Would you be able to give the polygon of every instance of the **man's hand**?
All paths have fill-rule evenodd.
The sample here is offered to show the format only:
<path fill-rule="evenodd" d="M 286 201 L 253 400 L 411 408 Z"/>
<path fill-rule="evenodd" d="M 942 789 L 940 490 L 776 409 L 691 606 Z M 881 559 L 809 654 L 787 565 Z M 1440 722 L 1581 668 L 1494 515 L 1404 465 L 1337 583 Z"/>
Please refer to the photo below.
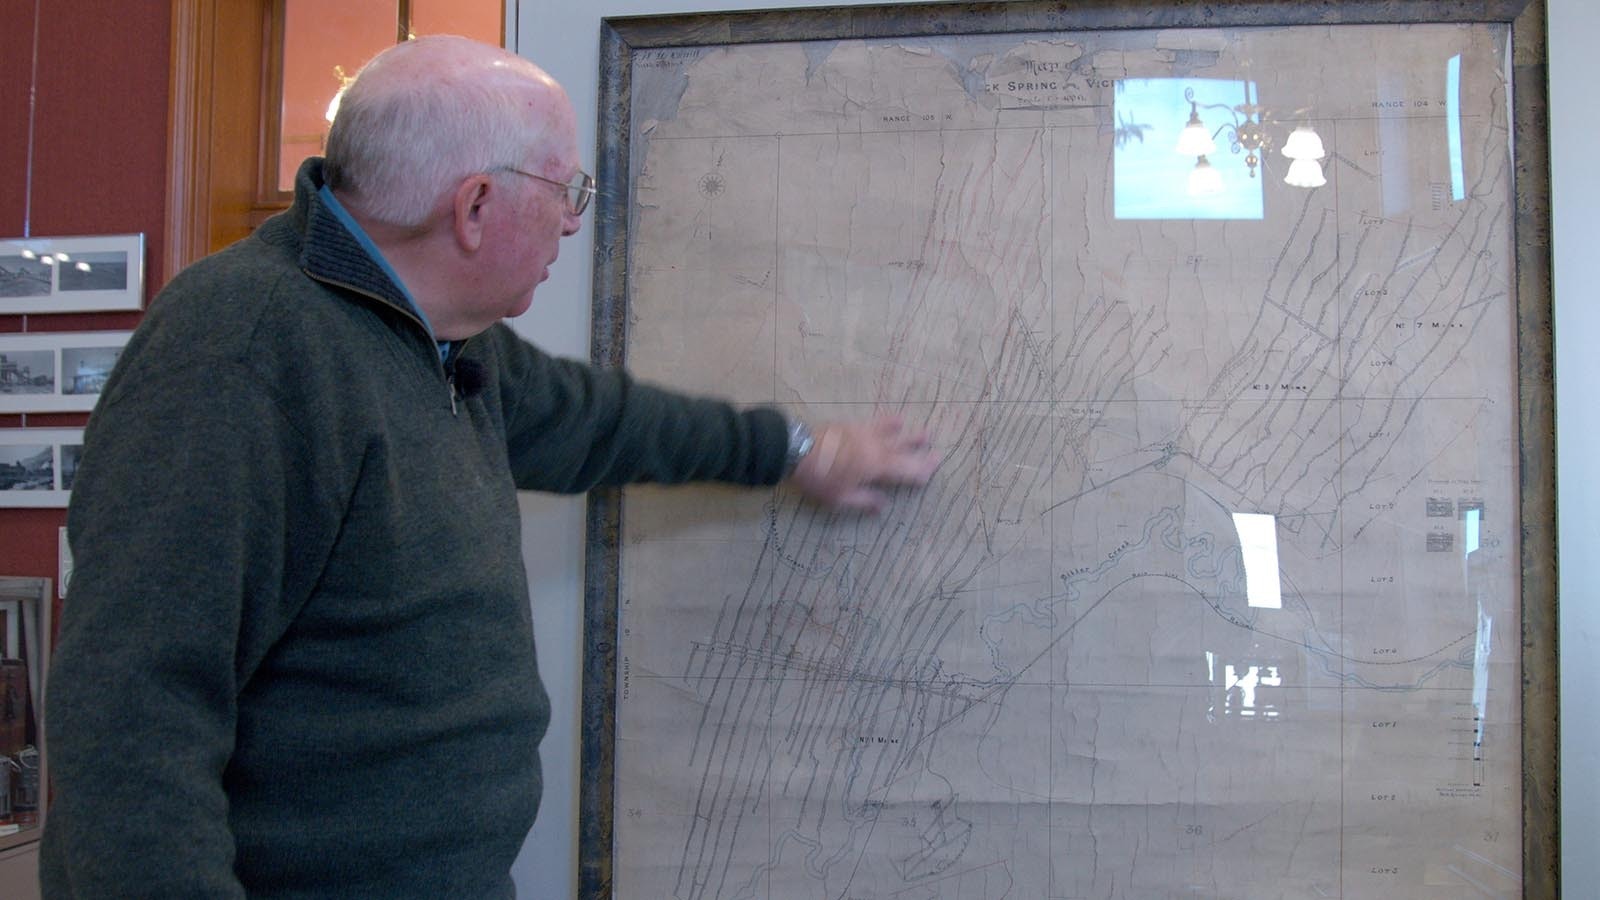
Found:
<path fill-rule="evenodd" d="M 787 480 L 810 500 L 841 510 L 879 512 L 889 503 L 886 488 L 897 485 L 924 485 L 929 481 L 941 459 L 932 451 L 927 433 L 919 429 L 907 431 L 900 416 L 880 416 L 866 421 L 827 424 L 815 431 L 813 447 L 799 462 Z"/>

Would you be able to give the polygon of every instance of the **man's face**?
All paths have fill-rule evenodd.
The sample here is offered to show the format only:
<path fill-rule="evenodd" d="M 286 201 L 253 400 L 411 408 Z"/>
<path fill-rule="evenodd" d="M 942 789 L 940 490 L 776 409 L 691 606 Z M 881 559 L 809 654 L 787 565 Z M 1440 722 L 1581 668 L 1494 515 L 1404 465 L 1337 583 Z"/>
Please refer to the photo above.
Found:
<path fill-rule="evenodd" d="M 582 225 L 580 216 L 572 212 L 571 192 L 566 186 L 580 176 L 580 170 L 576 162 L 576 147 L 536 173 L 544 176 L 550 181 L 533 181 L 527 185 L 531 196 L 530 204 L 534 209 L 530 217 L 527 235 L 529 246 L 527 259 L 530 266 L 528 276 L 532 281 L 527 287 L 525 301 L 517 314 L 527 309 L 537 285 L 548 279 L 551 267 L 558 256 L 560 239 L 577 233 Z"/>
<path fill-rule="evenodd" d="M 496 243 L 487 259 L 495 261 L 494 287 L 483 300 L 499 307 L 485 312 L 495 318 L 513 318 L 529 310 L 535 288 L 549 277 L 550 268 L 558 257 L 560 240 L 579 231 L 582 219 L 571 212 L 570 191 L 564 186 L 580 174 L 575 133 L 575 118 L 564 96 L 554 96 L 559 108 L 537 111 L 552 121 L 548 147 L 559 148 L 541 158 L 535 150 L 517 166 L 548 181 L 509 172 L 497 177 L 506 202 L 499 207 L 502 214 L 491 240 Z"/>

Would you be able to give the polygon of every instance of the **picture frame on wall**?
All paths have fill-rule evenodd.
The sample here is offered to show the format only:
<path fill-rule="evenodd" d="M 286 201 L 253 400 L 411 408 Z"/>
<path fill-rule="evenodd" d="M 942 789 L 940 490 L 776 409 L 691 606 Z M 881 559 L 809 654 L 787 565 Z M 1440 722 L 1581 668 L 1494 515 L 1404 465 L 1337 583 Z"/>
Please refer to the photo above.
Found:
<path fill-rule="evenodd" d="M 940 436 L 941 471 L 927 487 L 899 495 L 868 529 L 779 491 L 770 499 L 706 497 L 700 509 L 647 485 L 591 492 L 586 554 L 578 897 L 720 896 L 957 896 L 1266 895 L 1556 897 L 1560 892 L 1554 483 L 1542 5 L 1519 0 L 1324 5 L 1294 2 L 1023 3 L 895 5 L 602 18 L 596 205 L 592 361 L 820 419 L 892 411 Z M 1408 272 L 1458 272 L 1461 287 Z"/>
<path fill-rule="evenodd" d="M 0 710 L 0 851 L 36 841 L 42 832 L 48 804 L 48 775 L 42 737 L 43 703 L 50 648 L 46 637 L 52 633 L 51 579 L 45 577 L 0 576 L 0 688 L 8 701 Z"/>
<path fill-rule="evenodd" d="M 132 332 L 63 332 L 0 335 L 0 413 L 89 411 L 93 408 L 113 367 L 130 337 Z"/>
<path fill-rule="evenodd" d="M 16 237 L 0 239 L 0 314 L 22 314 L 138 310 L 142 307 L 144 270 L 144 234 L 60 237 Z"/>
<path fill-rule="evenodd" d="M 61 508 L 67 505 L 83 442 L 83 429 L 60 429 L 26 428 L 0 430 L 0 508 Z"/>

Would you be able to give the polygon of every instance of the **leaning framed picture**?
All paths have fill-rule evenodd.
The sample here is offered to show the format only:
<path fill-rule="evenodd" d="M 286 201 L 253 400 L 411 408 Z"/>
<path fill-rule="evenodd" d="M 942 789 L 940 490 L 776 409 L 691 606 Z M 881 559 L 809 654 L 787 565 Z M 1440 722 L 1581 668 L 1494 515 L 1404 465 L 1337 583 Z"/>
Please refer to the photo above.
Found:
<path fill-rule="evenodd" d="M 1543 4 L 1521 0 L 1306 2 L 1302 0 L 1052 0 L 838 7 L 607 19 L 602 28 L 593 351 L 598 362 L 819 423 L 893 414 L 931 433 L 943 463 L 925 489 L 894 491 L 878 517 L 835 514 L 782 487 L 770 493 L 637 487 L 591 494 L 586 590 L 581 880 L 582 897 L 773 898 L 1558 897 L 1555 538 Z"/>
<path fill-rule="evenodd" d="M 0 334 L 0 413 L 76 411 L 88 411 L 94 407 L 112 368 L 121 354 L 132 332 L 65 332 L 57 333 Z"/>
<path fill-rule="evenodd" d="M 145 247 L 143 234 L 95 236 L 0 238 L 0 314 L 29 314 L 129 310 L 138 310 L 142 307 Z"/>
<path fill-rule="evenodd" d="M 82 451 L 83 429 L 24 428 L 0 430 L 0 508 L 39 507 L 65 507 L 69 499 L 72 483 Z"/>
<path fill-rule="evenodd" d="M 39 839 L 48 803 L 48 777 L 43 738 L 43 707 L 45 680 L 48 669 L 51 626 L 51 581 L 42 577 L 0 576 L 0 850 Z"/>

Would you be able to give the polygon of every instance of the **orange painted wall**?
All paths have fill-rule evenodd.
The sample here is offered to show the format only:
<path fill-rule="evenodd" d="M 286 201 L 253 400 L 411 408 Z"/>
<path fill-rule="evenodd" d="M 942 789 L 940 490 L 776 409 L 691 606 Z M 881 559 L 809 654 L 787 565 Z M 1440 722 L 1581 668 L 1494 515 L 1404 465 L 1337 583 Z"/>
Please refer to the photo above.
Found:
<path fill-rule="evenodd" d="M 396 0 L 345 0 L 333 5 L 321 0 L 286 0 L 284 70 L 283 147 L 278 176 L 280 190 L 291 190 L 300 163 L 306 156 L 321 154 L 327 131 L 326 108 L 340 85 L 334 66 L 350 77 L 373 56 L 395 43 L 398 33 L 399 5 Z M 494 44 L 503 44 L 503 3 L 499 0 L 411 0 L 411 29 L 414 34 L 459 34 Z"/>
<path fill-rule="evenodd" d="M 317 0 L 287 0 L 285 6 L 284 97 L 282 130 L 284 143 L 278 183 L 281 190 L 292 190 L 294 176 L 305 156 L 321 155 L 328 125 L 325 116 L 327 105 L 341 86 L 334 69 L 337 64 L 347 77 L 353 76 L 371 57 L 397 42 L 397 0 L 343 0 L 335 5 Z"/>

